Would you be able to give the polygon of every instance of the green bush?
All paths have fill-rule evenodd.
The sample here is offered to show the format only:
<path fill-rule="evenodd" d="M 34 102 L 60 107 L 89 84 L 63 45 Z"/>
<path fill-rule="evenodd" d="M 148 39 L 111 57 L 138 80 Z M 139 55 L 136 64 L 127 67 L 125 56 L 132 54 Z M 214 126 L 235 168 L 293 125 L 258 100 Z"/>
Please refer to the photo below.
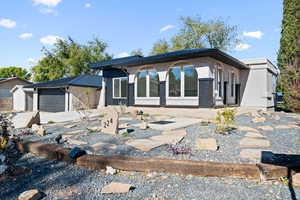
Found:
<path fill-rule="evenodd" d="M 225 134 L 229 132 L 234 129 L 235 129 L 234 124 L 236 112 L 236 110 L 228 108 L 224 108 L 222 111 L 218 111 L 214 122 L 216 126 L 216 128 L 215 132 L 217 133 L 221 133 Z"/>

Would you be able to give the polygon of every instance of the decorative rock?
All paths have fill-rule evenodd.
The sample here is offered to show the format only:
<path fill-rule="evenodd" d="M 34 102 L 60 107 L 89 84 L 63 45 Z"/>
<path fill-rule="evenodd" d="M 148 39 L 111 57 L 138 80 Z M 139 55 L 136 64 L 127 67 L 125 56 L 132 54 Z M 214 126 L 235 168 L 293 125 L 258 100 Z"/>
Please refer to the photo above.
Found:
<path fill-rule="evenodd" d="M 242 149 L 240 153 L 240 157 L 243 158 L 249 159 L 255 161 L 260 161 L 261 159 L 261 152 L 264 150 L 256 149 Z"/>
<path fill-rule="evenodd" d="M 117 182 L 113 182 L 109 184 L 102 188 L 101 193 L 104 194 L 125 193 L 129 192 L 129 191 L 132 186 L 133 185 L 127 184 L 125 184 Z"/>
<path fill-rule="evenodd" d="M 40 115 L 38 111 L 36 113 L 35 111 L 29 119 L 28 118 L 25 124 L 25 128 L 31 128 L 33 124 L 40 124 Z"/>
<path fill-rule="evenodd" d="M 252 122 L 255 123 L 262 123 L 266 121 L 266 118 L 264 117 L 254 117 L 256 118 L 252 119 Z"/>
<path fill-rule="evenodd" d="M 264 136 L 261 134 L 253 132 L 247 132 L 245 136 L 245 137 L 254 138 L 266 138 L 266 136 Z"/>
<path fill-rule="evenodd" d="M 41 192 L 40 192 L 36 189 L 32 189 L 34 190 L 29 190 L 22 193 L 20 195 L 18 198 L 18 200 L 38 200 L 42 199 L 43 196 Z"/>
<path fill-rule="evenodd" d="M 260 129 L 264 131 L 272 131 L 275 129 L 273 127 L 269 126 L 259 126 L 258 129 Z"/>
<path fill-rule="evenodd" d="M 300 173 L 296 173 L 296 174 L 292 176 L 292 180 L 293 186 L 298 187 L 300 187 Z"/>
<path fill-rule="evenodd" d="M 115 169 L 110 166 L 106 166 L 106 174 L 114 175 L 117 174 L 117 169 Z"/>
<path fill-rule="evenodd" d="M 37 135 L 40 136 L 44 136 L 46 132 L 45 128 L 42 126 L 41 125 L 37 131 Z"/>
<path fill-rule="evenodd" d="M 126 128 L 124 128 L 120 130 L 119 129 L 118 134 L 122 135 L 126 133 L 128 133 L 128 129 Z"/>
<path fill-rule="evenodd" d="M 260 132 L 256 129 L 251 127 L 244 126 L 240 126 L 239 125 L 238 130 L 243 131 L 257 132 Z"/>
<path fill-rule="evenodd" d="M 37 124 L 33 124 L 31 128 L 33 131 L 38 131 L 40 127 L 41 126 Z"/>
<path fill-rule="evenodd" d="M 117 111 L 112 108 L 108 108 L 106 111 L 105 115 L 102 121 L 102 130 L 104 133 L 113 134 L 118 134 L 119 120 L 119 116 Z"/>
<path fill-rule="evenodd" d="M 267 140 L 261 139 L 249 138 L 245 138 L 240 141 L 240 146 L 243 147 L 268 147 L 270 146 L 270 142 Z"/>
<path fill-rule="evenodd" d="M 200 138 L 196 140 L 197 149 L 203 150 L 207 150 L 216 151 L 218 150 L 218 146 L 216 140 L 217 139 L 212 138 L 204 139 L 200 139 Z"/>
<path fill-rule="evenodd" d="M 143 121 L 140 126 L 141 131 L 142 130 L 146 130 L 148 127 L 149 129 L 148 122 Z"/>

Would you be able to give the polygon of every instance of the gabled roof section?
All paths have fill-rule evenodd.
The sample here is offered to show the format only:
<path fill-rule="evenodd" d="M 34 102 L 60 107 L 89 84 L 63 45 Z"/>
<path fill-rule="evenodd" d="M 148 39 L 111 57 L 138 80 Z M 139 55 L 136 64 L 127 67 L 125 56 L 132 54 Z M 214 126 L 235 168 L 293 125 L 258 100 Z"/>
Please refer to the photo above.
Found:
<path fill-rule="evenodd" d="M 91 64 L 91 68 L 96 69 L 108 69 L 112 67 L 128 67 L 141 65 L 152 64 L 181 60 L 196 58 L 203 57 L 210 57 L 237 68 L 242 69 L 249 69 L 246 65 L 237 59 L 229 55 L 218 49 L 212 48 L 201 48 L 197 49 L 188 49 L 170 52 L 147 57 L 137 56 L 126 57 L 121 59 L 114 59 L 110 61 L 99 62 Z"/>
<path fill-rule="evenodd" d="M 17 77 L 13 77 L 9 78 L 0 78 L 0 84 L 2 84 L 2 83 L 14 80 L 19 80 L 25 82 L 23 83 L 31 84 L 31 82 Z"/>
<path fill-rule="evenodd" d="M 37 83 L 25 86 L 23 87 L 26 88 L 39 88 L 62 87 L 71 86 L 90 87 L 95 87 L 97 88 L 102 86 L 102 80 L 101 76 L 95 75 L 80 75 L 78 76 L 68 77 L 56 80 L 45 82 Z"/>

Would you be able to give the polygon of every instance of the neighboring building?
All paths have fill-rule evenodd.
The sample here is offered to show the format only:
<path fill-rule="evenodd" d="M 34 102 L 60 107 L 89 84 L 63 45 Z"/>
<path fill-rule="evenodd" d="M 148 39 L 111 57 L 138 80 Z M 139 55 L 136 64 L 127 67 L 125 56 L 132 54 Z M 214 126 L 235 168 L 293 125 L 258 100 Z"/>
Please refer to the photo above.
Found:
<path fill-rule="evenodd" d="M 19 99 L 19 103 L 16 103 L 17 110 L 25 110 L 27 111 L 36 110 L 48 112 L 58 112 L 75 110 L 96 108 L 98 104 L 102 81 L 100 76 L 94 75 L 81 75 L 77 76 L 64 78 L 57 80 L 40 83 L 33 84 L 22 87 L 17 87 L 13 90 L 13 94 L 20 97 Z"/>
<path fill-rule="evenodd" d="M 249 59 L 241 60 L 251 69 L 246 71 L 242 75 L 243 79 L 246 79 L 245 84 L 242 88 L 243 90 L 242 94 L 243 94 L 241 106 L 256 107 L 265 108 L 274 108 L 275 104 L 276 92 L 276 83 L 277 77 L 279 72 L 276 66 L 274 66 L 268 59 L 262 58 L 260 59 Z"/>
<path fill-rule="evenodd" d="M 184 107 L 207 108 L 227 106 L 253 106 L 264 109 L 274 106 L 269 97 L 272 92 L 271 88 L 277 75 L 275 67 L 269 61 L 261 65 L 266 70 L 257 70 L 256 62 L 244 63 L 233 57 L 217 49 L 203 49 L 191 49 L 183 50 L 146 57 L 138 56 L 133 56 L 95 63 L 91 64 L 91 68 L 100 70 L 103 76 L 100 106 L 115 105 L 124 104 L 128 106 L 147 106 L 170 107 Z M 263 103 L 261 99 L 266 98 L 267 94 L 268 103 Z M 254 92 L 260 88 L 261 92 Z"/>
<path fill-rule="evenodd" d="M 11 92 L 10 92 L 12 88 L 13 88 L 17 85 L 24 85 L 31 84 L 30 82 L 19 78 L 13 77 L 11 78 L 0 78 L 0 111 L 9 111 L 13 109 L 13 96 Z"/>

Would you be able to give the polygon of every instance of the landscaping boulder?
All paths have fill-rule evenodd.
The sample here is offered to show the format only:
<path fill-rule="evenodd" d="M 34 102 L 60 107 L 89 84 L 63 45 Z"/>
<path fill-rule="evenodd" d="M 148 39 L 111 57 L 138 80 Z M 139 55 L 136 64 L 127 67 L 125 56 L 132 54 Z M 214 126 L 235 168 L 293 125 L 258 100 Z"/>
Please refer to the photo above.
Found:
<path fill-rule="evenodd" d="M 37 110 L 37 112 L 35 112 L 31 115 L 32 116 L 28 118 L 25 124 L 25 128 L 31 128 L 33 124 L 40 124 L 40 114 Z"/>
<path fill-rule="evenodd" d="M 112 108 L 108 108 L 106 111 L 105 115 L 101 122 L 102 123 L 102 127 L 101 127 L 103 132 L 105 133 L 112 134 L 118 134 L 119 120 L 119 115 L 117 111 Z"/>
<path fill-rule="evenodd" d="M 114 168 L 110 166 L 106 166 L 106 174 L 114 175 L 117 174 L 117 169 L 114 169 Z"/>
<path fill-rule="evenodd" d="M 200 138 L 196 140 L 196 148 L 202 150 L 206 150 L 217 151 L 218 149 L 218 147 L 216 139 L 213 138 L 201 139 Z"/>
<path fill-rule="evenodd" d="M 300 173 L 297 173 L 292 176 L 292 180 L 293 186 L 298 187 L 300 187 Z"/>
<path fill-rule="evenodd" d="M 122 135 L 126 133 L 128 133 L 128 129 L 126 128 L 122 128 L 124 129 L 120 129 L 118 132 L 118 134 Z"/>
<path fill-rule="evenodd" d="M 146 130 L 148 127 L 149 129 L 148 122 L 143 121 L 140 126 L 141 131 L 142 130 Z"/>
<path fill-rule="evenodd" d="M 102 188 L 101 193 L 104 194 L 108 194 L 121 193 L 125 193 L 129 192 L 129 191 L 132 186 L 133 185 L 116 182 L 113 182 L 109 184 Z"/>
<path fill-rule="evenodd" d="M 38 190 L 36 189 L 31 189 L 33 190 L 29 190 L 24 192 L 19 195 L 18 200 L 39 200 L 43 198 L 43 194 Z"/>
<path fill-rule="evenodd" d="M 39 129 L 38 129 L 36 134 L 39 136 L 44 136 L 46 133 L 46 131 L 44 127 L 43 126 L 39 126 Z"/>
<path fill-rule="evenodd" d="M 33 124 L 31 128 L 33 132 L 34 131 L 38 131 L 38 130 L 40 127 L 41 126 L 37 124 Z"/>

